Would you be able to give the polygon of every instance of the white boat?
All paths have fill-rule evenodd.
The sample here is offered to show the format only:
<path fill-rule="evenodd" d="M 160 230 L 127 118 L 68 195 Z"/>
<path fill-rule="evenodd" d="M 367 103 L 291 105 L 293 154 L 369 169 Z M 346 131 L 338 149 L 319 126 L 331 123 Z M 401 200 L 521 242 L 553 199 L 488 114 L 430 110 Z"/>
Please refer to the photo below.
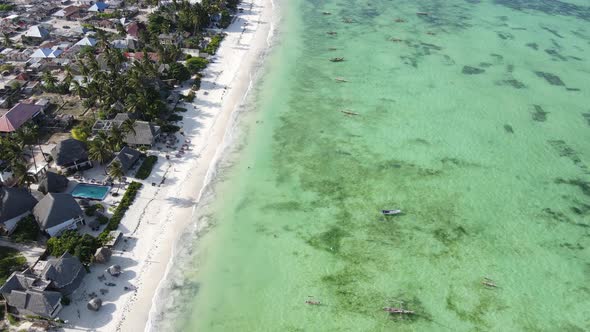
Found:
<path fill-rule="evenodd" d="M 394 210 L 382 210 L 382 214 L 385 215 L 397 215 L 402 213 L 402 211 L 398 209 Z"/>

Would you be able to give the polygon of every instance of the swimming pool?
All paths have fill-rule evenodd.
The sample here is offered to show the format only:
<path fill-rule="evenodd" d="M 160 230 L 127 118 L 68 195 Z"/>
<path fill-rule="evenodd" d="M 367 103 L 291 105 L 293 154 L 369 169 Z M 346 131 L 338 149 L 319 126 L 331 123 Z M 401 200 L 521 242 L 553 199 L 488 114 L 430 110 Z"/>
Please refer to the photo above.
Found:
<path fill-rule="evenodd" d="M 98 200 L 103 200 L 107 196 L 110 189 L 110 186 L 105 186 L 89 184 L 80 183 L 75 187 L 71 193 L 72 196 L 78 198 L 84 198 Z"/>

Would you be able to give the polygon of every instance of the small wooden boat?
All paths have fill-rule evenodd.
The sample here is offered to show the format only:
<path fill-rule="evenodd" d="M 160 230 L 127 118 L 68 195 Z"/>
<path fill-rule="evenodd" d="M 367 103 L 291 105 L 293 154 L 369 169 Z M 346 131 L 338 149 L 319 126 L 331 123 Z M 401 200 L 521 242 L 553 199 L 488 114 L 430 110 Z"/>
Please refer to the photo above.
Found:
<path fill-rule="evenodd" d="M 332 62 L 340 62 L 344 61 L 344 58 L 340 57 L 336 57 L 328 59 Z"/>
<path fill-rule="evenodd" d="M 491 279 L 486 277 L 484 277 L 481 283 L 483 285 L 489 288 L 498 288 L 498 287 L 495 282 Z"/>
<path fill-rule="evenodd" d="M 322 12 L 323 15 L 331 15 L 331 12 L 323 11 L 325 12 Z"/>
<path fill-rule="evenodd" d="M 348 24 L 353 23 L 354 23 L 354 20 L 350 18 L 343 18 L 343 22 Z"/>
<path fill-rule="evenodd" d="M 337 32 L 331 31 L 327 32 L 328 35 L 337 35 Z"/>
<path fill-rule="evenodd" d="M 319 300 L 314 300 L 314 297 L 312 296 L 308 296 L 308 298 L 305 302 L 305 304 L 317 306 L 322 304 L 321 303 Z"/>
<path fill-rule="evenodd" d="M 391 38 L 390 41 L 395 42 L 401 42 L 404 40 L 397 38 Z"/>
<path fill-rule="evenodd" d="M 338 77 L 334 79 L 335 81 L 339 83 L 343 83 L 348 82 L 347 80 L 343 78 Z"/>
<path fill-rule="evenodd" d="M 394 209 L 396 210 L 382 210 L 382 214 L 385 215 L 398 215 L 402 213 L 402 211 L 398 209 Z"/>
<path fill-rule="evenodd" d="M 341 112 L 347 115 L 356 116 L 360 114 L 351 111 L 345 110 L 341 110 Z"/>
<path fill-rule="evenodd" d="M 396 18 L 398 19 L 393 20 L 398 23 L 402 23 L 407 22 L 405 20 L 401 18 Z"/>
<path fill-rule="evenodd" d="M 335 51 L 339 49 L 335 48 L 332 47 L 332 48 L 327 49 L 330 51 Z"/>
<path fill-rule="evenodd" d="M 415 312 L 411 310 L 407 310 L 402 308 L 392 307 L 387 307 L 383 308 L 383 310 L 391 314 L 410 315 L 416 314 L 415 313 Z"/>
<path fill-rule="evenodd" d="M 417 12 L 416 14 L 420 16 L 428 16 L 431 14 L 427 12 Z"/>

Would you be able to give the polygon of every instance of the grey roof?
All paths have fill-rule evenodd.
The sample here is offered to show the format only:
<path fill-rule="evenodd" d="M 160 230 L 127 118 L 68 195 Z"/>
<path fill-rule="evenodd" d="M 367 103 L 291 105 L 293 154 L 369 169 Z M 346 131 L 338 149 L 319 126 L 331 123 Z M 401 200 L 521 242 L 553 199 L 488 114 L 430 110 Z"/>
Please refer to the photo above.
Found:
<path fill-rule="evenodd" d="M 112 121 L 115 122 L 121 123 L 129 119 L 136 119 L 136 117 L 134 114 L 130 113 L 118 113 L 113 119 Z"/>
<path fill-rule="evenodd" d="M 18 310 L 26 310 L 42 316 L 50 317 L 54 310 L 61 300 L 62 295 L 58 292 L 50 291 L 46 291 L 48 284 L 45 280 L 42 280 L 35 276 L 28 274 L 26 270 L 25 272 L 17 272 L 13 273 L 2 287 L 0 287 L 0 292 L 5 298 L 10 306 L 14 307 Z"/>
<path fill-rule="evenodd" d="M 2 287 L 0 287 L 0 294 L 5 294 L 9 293 L 14 290 L 24 290 L 29 288 L 33 288 L 40 291 L 45 290 L 49 284 L 47 281 L 41 279 L 35 275 L 31 274 L 28 269 L 23 272 L 13 272 Z"/>
<path fill-rule="evenodd" d="M 32 210 L 37 203 L 37 200 L 24 188 L 0 188 L 0 223 L 12 219 Z"/>
<path fill-rule="evenodd" d="M 141 156 L 141 152 L 138 151 L 129 147 L 125 146 L 115 157 L 113 161 L 113 162 L 118 161 L 120 162 L 125 173 L 130 169 L 139 158 Z"/>
<path fill-rule="evenodd" d="M 57 288 L 64 288 L 73 283 L 78 278 L 79 274 L 85 272 L 83 266 L 78 258 L 66 252 L 61 257 L 49 259 L 45 268 L 42 272 L 40 276 L 53 282 L 53 286 Z"/>
<path fill-rule="evenodd" d="M 61 293 L 53 291 L 45 291 L 28 290 L 24 291 L 13 291 L 9 297 L 8 303 L 18 309 L 24 309 L 42 316 L 50 317 L 56 307 L 60 302 L 62 297 Z M 17 304 L 12 304 L 13 298 Z"/>
<path fill-rule="evenodd" d="M 94 255 L 95 261 L 96 262 L 102 263 L 106 262 L 110 259 L 112 255 L 112 251 L 108 248 L 106 247 L 102 247 L 98 249 L 97 249 Z"/>
<path fill-rule="evenodd" d="M 73 139 L 66 139 L 66 140 L 59 142 L 56 146 L 52 151 L 52 155 L 55 161 L 56 165 L 61 166 L 71 164 L 78 161 L 88 159 L 86 144 L 84 142 Z"/>
<path fill-rule="evenodd" d="M 65 176 L 52 172 L 47 172 L 40 182 L 39 184 L 38 191 L 43 192 L 45 195 L 49 192 L 55 193 L 62 192 L 67 188 L 69 181 Z"/>
<path fill-rule="evenodd" d="M 152 145 L 154 138 L 158 136 L 160 132 L 160 126 L 155 126 L 148 122 L 144 121 L 135 121 L 134 125 L 135 133 L 131 132 L 128 133 L 124 141 L 128 144 L 135 145 Z"/>
<path fill-rule="evenodd" d="M 74 198 L 70 194 L 60 193 L 49 193 L 33 208 L 33 213 L 41 229 L 45 230 L 82 215 L 82 210 Z"/>

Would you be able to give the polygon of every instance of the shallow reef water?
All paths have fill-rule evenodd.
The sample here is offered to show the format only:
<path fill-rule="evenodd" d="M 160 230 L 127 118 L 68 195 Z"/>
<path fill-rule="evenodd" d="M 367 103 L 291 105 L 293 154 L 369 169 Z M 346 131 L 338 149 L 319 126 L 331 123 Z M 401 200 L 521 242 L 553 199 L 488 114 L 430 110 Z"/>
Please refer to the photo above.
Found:
<path fill-rule="evenodd" d="M 199 286 L 197 294 L 163 315 L 162 325 L 172 330 L 231 331 L 590 331 L 590 289 L 588 285 L 590 269 L 590 170 L 590 116 L 588 83 L 590 40 L 590 4 L 577 0 L 429 0 L 415 2 L 396 0 L 284 0 L 284 15 L 278 41 L 244 117 L 243 149 L 232 155 L 215 186 L 215 201 L 201 211 L 214 221 L 214 227 L 194 241 L 194 255 L 178 258 L 177 276 Z M 414 311 L 414 315 L 389 315 L 383 307 L 399 307 Z M 381 209 L 403 209 L 400 215 L 383 217 Z M 308 298 L 322 302 L 319 306 L 306 305 Z M 329 62 L 332 57 L 343 57 L 343 62 Z"/>

